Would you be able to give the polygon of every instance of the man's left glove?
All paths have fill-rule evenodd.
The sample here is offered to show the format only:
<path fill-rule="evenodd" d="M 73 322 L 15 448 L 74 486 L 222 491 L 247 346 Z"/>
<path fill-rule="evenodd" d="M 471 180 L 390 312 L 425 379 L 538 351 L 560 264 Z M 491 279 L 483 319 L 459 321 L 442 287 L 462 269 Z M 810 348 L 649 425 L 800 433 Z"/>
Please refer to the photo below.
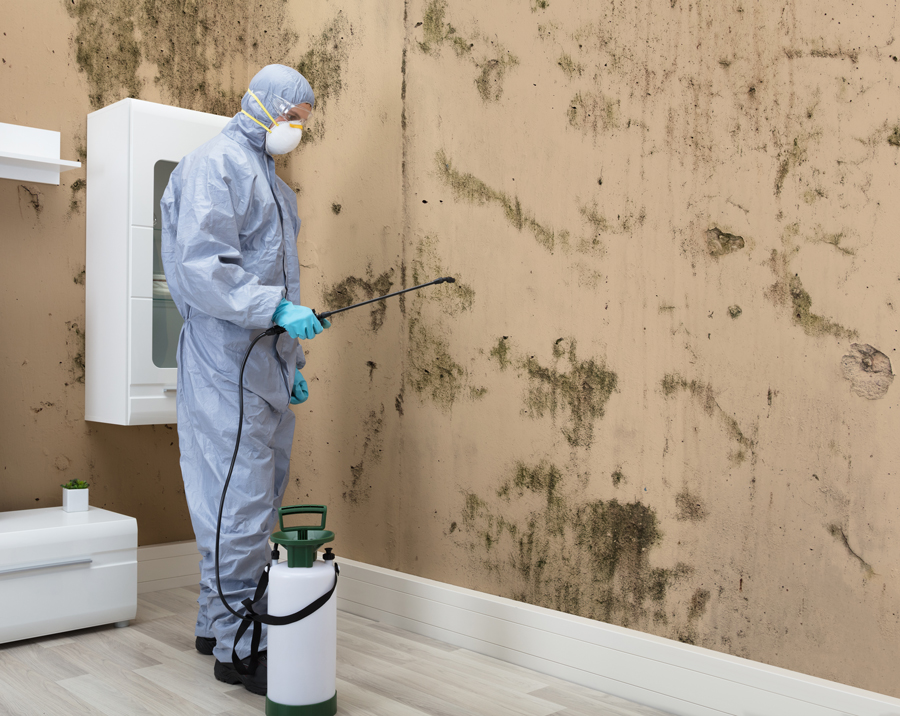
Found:
<path fill-rule="evenodd" d="M 276 324 L 285 328 L 290 337 L 296 339 L 311 339 L 323 331 L 323 326 L 315 316 L 313 311 L 308 307 L 296 305 L 283 298 L 271 320 Z"/>
<path fill-rule="evenodd" d="M 306 401 L 309 396 L 308 386 L 299 369 L 295 369 L 294 385 L 290 402 L 292 404 L 300 404 Z"/>

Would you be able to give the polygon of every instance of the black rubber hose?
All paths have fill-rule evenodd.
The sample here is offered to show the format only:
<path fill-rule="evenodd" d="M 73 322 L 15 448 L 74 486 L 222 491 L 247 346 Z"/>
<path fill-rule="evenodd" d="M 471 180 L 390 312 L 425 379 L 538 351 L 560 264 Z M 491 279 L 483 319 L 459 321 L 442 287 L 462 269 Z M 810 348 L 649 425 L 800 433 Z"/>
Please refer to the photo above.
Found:
<path fill-rule="evenodd" d="M 233 456 L 223 488 L 218 513 L 216 533 L 215 556 L 215 568 L 216 584 L 219 597 L 228 611 L 235 616 L 246 621 L 253 621 L 249 615 L 242 615 L 235 611 L 228 603 L 223 592 L 220 579 L 219 553 L 221 525 L 226 494 L 232 475 L 238 452 L 241 436 L 244 410 L 243 399 L 243 376 L 245 367 L 250 354 L 256 343 L 265 336 L 276 335 L 286 331 L 282 326 L 274 326 L 255 337 L 248 348 L 242 362 L 239 374 L 239 420 Z"/>

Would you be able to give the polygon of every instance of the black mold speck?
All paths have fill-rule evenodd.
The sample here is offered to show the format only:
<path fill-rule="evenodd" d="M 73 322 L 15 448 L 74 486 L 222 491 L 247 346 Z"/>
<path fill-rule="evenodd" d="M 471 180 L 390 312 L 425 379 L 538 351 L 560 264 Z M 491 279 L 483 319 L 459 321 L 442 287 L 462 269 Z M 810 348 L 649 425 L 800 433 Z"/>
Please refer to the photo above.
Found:
<path fill-rule="evenodd" d="M 332 212 L 336 215 L 339 215 L 341 211 L 342 207 L 342 205 L 337 203 L 332 203 L 331 208 Z"/>

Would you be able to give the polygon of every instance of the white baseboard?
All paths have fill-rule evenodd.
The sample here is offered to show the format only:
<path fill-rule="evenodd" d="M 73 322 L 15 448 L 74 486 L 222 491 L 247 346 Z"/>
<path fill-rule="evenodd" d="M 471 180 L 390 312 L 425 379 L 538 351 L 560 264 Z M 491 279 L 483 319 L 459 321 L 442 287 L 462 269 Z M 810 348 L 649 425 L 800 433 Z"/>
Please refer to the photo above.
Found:
<path fill-rule="evenodd" d="M 900 716 L 900 700 L 809 676 L 647 634 L 341 558 L 341 576 L 338 589 L 338 609 L 401 628 L 681 716 Z M 139 592 L 197 583 L 198 554 L 193 542 L 142 548 L 138 549 Z M 194 572 L 185 575 L 188 554 L 192 557 Z M 165 573 L 168 564 L 175 571 Z M 168 579 L 178 583 L 165 586 Z"/>
<path fill-rule="evenodd" d="M 199 563 L 200 557 L 195 540 L 139 547 L 137 551 L 138 571 L 138 594 L 142 593 L 198 584 L 200 577 Z"/>

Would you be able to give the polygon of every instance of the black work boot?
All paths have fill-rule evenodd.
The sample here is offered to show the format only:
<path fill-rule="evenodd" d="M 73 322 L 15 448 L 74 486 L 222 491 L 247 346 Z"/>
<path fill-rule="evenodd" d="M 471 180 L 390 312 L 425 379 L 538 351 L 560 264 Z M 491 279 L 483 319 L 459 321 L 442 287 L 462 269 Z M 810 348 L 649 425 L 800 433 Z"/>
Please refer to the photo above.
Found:
<path fill-rule="evenodd" d="M 213 655 L 213 650 L 216 644 L 216 637 L 207 637 L 197 636 L 195 639 L 195 647 L 198 652 L 204 655 Z"/>
<path fill-rule="evenodd" d="M 237 684 L 242 683 L 249 692 L 260 695 L 267 695 L 267 653 L 263 650 L 259 655 L 259 660 L 255 674 L 240 675 L 231 663 L 222 663 L 217 659 L 214 666 L 214 674 L 216 679 L 228 684 Z M 250 660 L 249 656 L 241 661 L 244 666 L 248 665 Z"/>

